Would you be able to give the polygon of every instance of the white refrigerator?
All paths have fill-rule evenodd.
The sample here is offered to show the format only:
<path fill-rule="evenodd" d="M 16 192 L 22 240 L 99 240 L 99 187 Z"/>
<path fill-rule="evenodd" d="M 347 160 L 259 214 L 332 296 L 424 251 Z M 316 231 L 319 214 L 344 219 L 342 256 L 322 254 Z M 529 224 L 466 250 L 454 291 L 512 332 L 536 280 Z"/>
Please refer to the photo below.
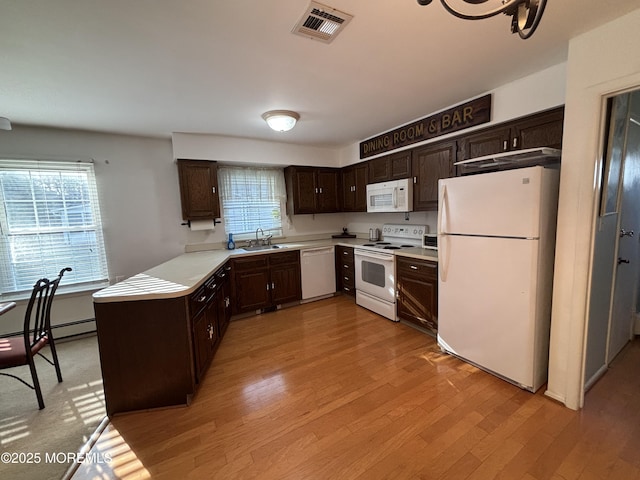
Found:
<path fill-rule="evenodd" d="M 537 166 L 440 180 L 439 186 L 438 234 L 439 281 L 438 302 L 438 343 L 441 349 L 521 387 L 535 393 L 547 380 L 552 287 L 559 180 L 559 170 Z"/>

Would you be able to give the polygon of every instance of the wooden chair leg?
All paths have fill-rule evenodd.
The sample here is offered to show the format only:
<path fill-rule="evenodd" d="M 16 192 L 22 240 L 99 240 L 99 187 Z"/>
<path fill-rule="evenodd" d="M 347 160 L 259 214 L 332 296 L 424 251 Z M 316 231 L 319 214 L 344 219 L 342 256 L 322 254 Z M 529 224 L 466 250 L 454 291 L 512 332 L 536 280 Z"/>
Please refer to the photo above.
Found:
<path fill-rule="evenodd" d="M 53 361 L 57 376 L 58 381 L 59 383 L 63 381 L 59 362 L 55 345 L 53 338 L 51 334 L 49 334 L 49 344 L 52 354 Z"/>
<path fill-rule="evenodd" d="M 29 366 L 31 371 L 33 386 L 36 392 L 37 399 L 40 411 L 45 408 L 45 407 L 41 390 L 34 361 L 33 357 L 31 357 L 29 362 Z"/>

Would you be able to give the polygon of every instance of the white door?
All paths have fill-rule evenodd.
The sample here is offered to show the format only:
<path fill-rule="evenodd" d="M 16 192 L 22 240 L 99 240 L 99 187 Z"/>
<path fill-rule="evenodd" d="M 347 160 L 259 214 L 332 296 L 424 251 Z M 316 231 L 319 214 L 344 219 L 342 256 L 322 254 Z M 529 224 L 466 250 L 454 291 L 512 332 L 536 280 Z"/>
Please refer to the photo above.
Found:
<path fill-rule="evenodd" d="M 438 342 L 444 349 L 473 363 L 530 389 L 539 387 L 539 381 L 534 382 L 534 377 L 542 367 L 546 376 L 547 356 L 542 359 L 534 359 L 534 345 L 536 341 L 536 292 L 538 253 L 538 240 L 456 236 L 445 236 L 439 246 L 439 289 Z M 539 360 L 543 362 L 543 367 L 533 364 Z"/>
<path fill-rule="evenodd" d="M 628 121 L 627 125 L 626 140 L 622 170 L 623 174 L 621 184 L 618 232 L 618 249 L 615 265 L 614 290 L 609 328 L 609 338 L 607 356 L 607 363 L 611 362 L 633 336 L 633 326 L 635 318 L 638 278 L 639 260 L 639 250 L 638 236 L 640 228 L 640 217 L 639 213 L 640 197 L 640 126 L 632 121 Z M 630 118 L 640 116 L 640 92 L 636 92 L 630 95 Z"/>
<path fill-rule="evenodd" d="M 540 233 L 541 208 L 545 208 L 545 200 L 549 197 L 557 199 L 558 172 L 540 167 L 525 168 L 439 180 L 439 190 L 438 233 L 450 233 L 501 236 L 525 238 L 537 238 Z"/>

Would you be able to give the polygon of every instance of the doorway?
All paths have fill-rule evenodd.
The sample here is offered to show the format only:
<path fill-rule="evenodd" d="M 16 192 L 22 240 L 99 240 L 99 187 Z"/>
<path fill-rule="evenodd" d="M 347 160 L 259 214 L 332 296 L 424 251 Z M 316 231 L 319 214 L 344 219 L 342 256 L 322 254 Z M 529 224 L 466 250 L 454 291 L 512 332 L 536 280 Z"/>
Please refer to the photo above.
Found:
<path fill-rule="evenodd" d="M 638 291 L 640 282 L 640 90 L 620 94 L 607 99 L 607 122 L 604 134 L 604 143 L 600 190 L 600 209 L 595 228 L 593 262 L 591 281 L 584 382 L 586 392 L 604 373 L 612 361 L 634 336 L 639 300 Z"/>

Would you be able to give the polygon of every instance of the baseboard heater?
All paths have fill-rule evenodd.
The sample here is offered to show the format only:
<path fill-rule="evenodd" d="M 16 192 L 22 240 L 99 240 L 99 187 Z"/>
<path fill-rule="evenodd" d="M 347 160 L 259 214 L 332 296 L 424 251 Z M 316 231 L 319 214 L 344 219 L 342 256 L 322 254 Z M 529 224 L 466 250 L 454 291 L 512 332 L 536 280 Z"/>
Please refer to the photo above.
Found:
<path fill-rule="evenodd" d="M 52 325 L 52 331 L 54 332 L 58 329 L 81 325 L 93 322 L 95 325 L 95 318 L 91 318 L 60 324 Z M 91 330 L 80 334 L 76 334 L 65 336 L 59 337 L 54 335 L 55 340 L 66 338 L 70 338 L 74 337 L 78 335 L 83 335 L 87 333 L 93 333 L 97 331 L 95 327 Z M 0 338 L 5 338 L 21 335 L 24 333 L 21 331 L 10 333 L 0 334 Z"/>

